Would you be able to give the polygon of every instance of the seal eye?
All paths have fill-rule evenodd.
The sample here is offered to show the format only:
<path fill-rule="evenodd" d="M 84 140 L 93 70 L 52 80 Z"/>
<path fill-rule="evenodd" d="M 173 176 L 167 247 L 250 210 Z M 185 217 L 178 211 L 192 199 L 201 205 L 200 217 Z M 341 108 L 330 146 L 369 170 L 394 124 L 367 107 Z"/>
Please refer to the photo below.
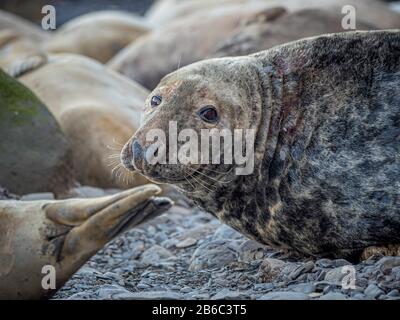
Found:
<path fill-rule="evenodd" d="M 199 114 L 200 118 L 206 122 L 211 123 L 216 123 L 219 119 L 218 113 L 214 106 L 204 106 L 199 112 Z"/>
<path fill-rule="evenodd" d="M 151 106 L 154 107 L 155 107 L 161 104 L 162 100 L 163 99 L 159 96 L 153 96 L 151 99 Z"/>

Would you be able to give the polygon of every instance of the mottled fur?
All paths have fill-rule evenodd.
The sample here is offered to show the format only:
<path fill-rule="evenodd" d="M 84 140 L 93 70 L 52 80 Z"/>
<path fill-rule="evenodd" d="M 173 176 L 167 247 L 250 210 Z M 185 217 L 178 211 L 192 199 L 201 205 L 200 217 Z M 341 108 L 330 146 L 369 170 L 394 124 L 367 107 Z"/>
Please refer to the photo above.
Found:
<path fill-rule="evenodd" d="M 229 165 L 196 166 L 204 175 L 195 174 L 187 183 L 183 178 L 185 167 L 168 165 L 149 166 L 133 162 L 137 169 L 151 179 L 175 184 L 197 203 L 229 225 L 257 241 L 282 248 L 291 248 L 303 253 L 319 256 L 353 256 L 366 247 L 400 243 L 400 31 L 377 31 L 335 34 L 306 39 L 284 45 L 250 56 L 207 60 L 181 69 L 164 78 L 151 95 L 160 94 L 160 89 L 180 81 L 180 85 L 163 98 L 163 102 L 155 111 L 148 105 L 144 123 L 133 138 L 145 148 L 144 135 L 152 127 L 167 130 L 168 120 L 178 120 L 178 127 L 199 129 L 208 127 L 195 116 L 198 107 L 212 103 L 221 113 L 221 120 L 215 128 L 253 128 L 257 130 L 255 150 L 255 172 L 247 176 L 235 176 Z M 206 186 L 197 184 L 201 178 Z M 229 173 L 223 174 L 214 171 L 224 171 Z"/>

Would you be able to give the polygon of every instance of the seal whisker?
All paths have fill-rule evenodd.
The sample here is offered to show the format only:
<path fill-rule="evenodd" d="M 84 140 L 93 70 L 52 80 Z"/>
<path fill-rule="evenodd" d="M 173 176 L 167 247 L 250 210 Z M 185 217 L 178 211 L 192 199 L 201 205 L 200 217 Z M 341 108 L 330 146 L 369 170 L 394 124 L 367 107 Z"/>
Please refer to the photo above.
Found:
<path fill-rule="evenodd" d="M 184 175 L 184 178 L 193 189 L 194 190 L 196 190 L 195 186 L 190 182 L 186 175 Z M 199 192 L 197 191 L 193 191 L 191 192 L 186 190 L 186 192 L 190 193 L 191 194 L 195 194 Z M 189 175 L 185 170 L 185 174 L 188 174 L 190 177 L 190 173 Z"/>
<path fill-rule="evenodd" d="M 108 158 L 113 159 L 114 158 L 118 158 L 119 159 L 120 158 L 120 154 L 118 153 L 114 154 L 110 154 L 108 157 Z"/>
<path fill-rule="evenodd" d="M 199 177 L 196 178 L 194 175 L 195 174 L 192 174 L 188 173 L 188 175 L 192 178 L 204 188 L 210 192 L 212 192 L 212 190 L 211 190 L 206 186 L 202 183 L 204 183 L 210 187 L 211 187 L 210 184 L 204 181 Z M 196 179 L 198 178 L 199 180 Z"/>
<path fill-rule="evenodd" d="M 125 145 L 116 140 L 116 138 L 113 138 L 113 143 L 118 146 L 122 147 Z"/>
<path fill-rule="evenodd" d="M 111 171 L 112 175 L 113 175 L 122 167 L 122 163 L 118 163 Z"/>
<path fill-rule="evenodd" d="M 197 173 L 210 179 L 215 182 L 224 184 L 225 183 L 229 183 L 232 181 L 220 181 L 205 174 L 199 171 L 200 170 L 195 170 L 191 168 L 187 168 L 190 170 L 194 173 Z"/>
<path fill-rule="evenodd" d="M 107 147 L 106 145 L 107 149 L 114 151 L 120 152 L 122 149 L 120 146 L 107 145 Z"/>
<path fill-rule="evenodd" d="M 182 53 L 179 57 L 178 63 L 177 70 L 179 70 L 181 65 Z"/>

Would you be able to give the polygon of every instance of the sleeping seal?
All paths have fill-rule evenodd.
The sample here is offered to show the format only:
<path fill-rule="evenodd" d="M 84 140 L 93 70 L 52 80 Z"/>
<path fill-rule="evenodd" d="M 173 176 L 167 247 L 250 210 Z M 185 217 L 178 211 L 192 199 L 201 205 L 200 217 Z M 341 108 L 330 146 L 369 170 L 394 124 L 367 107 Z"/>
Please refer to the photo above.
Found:
<path fill-rule="evenodd" d="M 366 246 L 400 245 L 400 30 L 340 33 L 309 38 L 286 44 L 249 56 L 213 59 L 192 64 L 166 76 L 146 100 L 144 120 L 140 128 L 124 147 L 121 157 L 127 168 L 133 167 L 151 180 L 175 185 L 200 206 L 245 235 L 267 245 L 283 248 L 290 248 L 308 255 L 356 258 Z M 147 136 L 151 129 L 159 128 L 169 136 L 169 124 L 172 120 L 177 122 L 177 133 L 186 128 L 194 129 L 200 135 L 200 129 L 245 129 L 254 131 L 254 170 L 248 175 L 237 175 L 238 163 L 198 164 L 192 162 L 172 164 L 168 162 L 152 164 L 146 160 L 148 155 L 157 155 L 162 145 L 157 148 Z M 171 144 L 166 143 L 164 150 L 170 151 Z"/>
<path fill-rule="evenodd" d="M 121 233 L 150 219 L 166 211 L 171 205 L 171 201 L 166 198 L 153 197 L 162 190 L 154 185 L 146 185 L 110 196 L 91 199 L 73 199 L 57 201 L 22 201 L 8 200 L 0 201 L 0 299 L 38 299 L 52 295 L 93 255 L 109 241 Z M 53 266 L 55 270 L 55 288 L 51 290 L 42 287 L 42 279 L 46 276 L 42 272 L 44 266 Z"/>

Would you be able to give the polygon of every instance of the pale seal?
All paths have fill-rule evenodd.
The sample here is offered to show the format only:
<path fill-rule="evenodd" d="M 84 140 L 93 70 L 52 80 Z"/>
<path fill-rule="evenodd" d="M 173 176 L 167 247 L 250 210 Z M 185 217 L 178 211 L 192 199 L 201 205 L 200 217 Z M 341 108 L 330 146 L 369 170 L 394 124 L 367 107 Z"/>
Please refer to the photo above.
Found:
<path fill-rule="evenodd" d="M 367 246 L 400 245 L 400 31 L 358 32 L 341 33 L 310 38 L 280 46 L 249 56 L 206 60 L 183 68 L 165 77 L 147 100 L 144 121 L 141 127 L 126 145 L 122 155 L 124 162 L 133 166 L 151 180 L 174 184 L 199 205 L 242 233 L 262 243 L 282 248 L 290 248 L 313 256 L 355 257 Z M 235 175 L 236 165 L 162 164 L 150 165 L 144 159 L 151 143 L 145 140 L 150 129 L 158 128 L 169 134 L 169 120 L 177 122 L 178 133 L 182 128 L 203 129 L 254 129 L 256 133 L 254 147 L 254 172 L 248 175 Z M 209 108 L 207 115 L 202 112 L 203 108 Z"/>
<path fill-rule="evenodd" d="M 123 143 L 134 133 L 139 126 L 143 103 L 148 93 L 146 89 L 132 81 L 108 69 L 93 59 L 73 54 L 55 54 L 49 56 L 45 64 L 18 77 L 20 81 L 32 90 L 47 106 L 59 123 L 71 146 L 76 177 L 81 184 L 109 188 L 115 187 L 122 188 L 137 186 L 147 182 L 141 175 L 121 172 L 122 166 L 116 168 Z"/>
<path fill-rule="evenodd" d="M 40 42 L 39 44 L 33 39 L 22 35 L 14 30 L 8 29 L 0 30 L 0 68 L 1 68 L 12 77 L 16 77 L 39 67 L 47 62 L 47 56 L 41 47 Z"/>
<path fill-rule="evenodd" d="M 162 77 L 178 68 L 203 59 L 213 52 L 216 45 L 225 40 L 238 28 L 247 21 L 251 20 L 262 14 L 265 20 L 272 20 L 286 11 L 281 7 L 270 7 L 257 2 L 258 5 L 218 7 L 210 12 L 200 12 L 175 21 L 155 29 L 129 45 L 122 50 L 108 62 L 107 66 L 152 90 L 158 83 Z M 210 30 L 218 30 L 218 32 L 210 32 Z"/>
<path fill-rule="evenodd" d="M 379 1 L 373 0 L 267 0 L 245 1 L 245 4 L 238 1 L 228 1 L 224 4 L 221 0 L 222 5 L 210 5 L 208 10 L 194 10 L 194 13 L 183 15 L 167 24 L 163 24 L 126 47 L 107 63 L 110 68 L 123 74 L 152 90 L 164 76 L 174 71 L 178 68 L 204 59 L 217 57 L 216 51 L 231 38 L 238 34 L 246 33 L 248 23 L 254 21 L 267 21 L 267 31 L 262 36 L 260 50 L 268 49 L 270 44 L 280 44 L 288 41 L 297 40 L 304 36 L 312 36 L 327 33 L 347 31 L 342 28 L 342 21 L 347 21 L 346 15 L 342 13 L 342 9 L 351 10 L 356 16 L 355 28 L 368 30 L 400 28 L 400 15 Z M 322 16 L 315 15 L 297 28 L 292 27 L 297 23 L 295 15 L 285 18 L 287 12 L 291 14 L 303 9 L 317 9 L 324 10 L 327 15 L 338 16 L 337 24 L 332 26 L 332 17 L 327 17 L 328 20 L 315 21 Z M 206 5 L 201 1 L 175 1 L 171 2 L 177 2 L 177 6 Z M 273 37 L 280 37 L 283 41 L 274 43 Z M 269 25 L 273 29 L 268 32 Z M 219 30 L 211 33 L 210 30 Z M 217 0 L 215 4 L 221 3 Z"/>
<path fill-rule="evenodd" d="M 37 42 L 43 42 L 51 38 L 51 33 L 45 31 L 41 29 L 36 25 L 29 21 L 16 15 L 6 11 L 0 10 L 0 30 L 8 29 L 19 34 L 20 35 L 31 39 Z"/>
<path fill-rule="evenodd" d="M 110 196 L 90 199 L 73 199 L 57 201 L 31 201 L 27 202 L 11 200 L 0 201 L 0 299 L 36 299 L 48 297 L 55 293 L 85 262 L 108 242 L 123 232 L 159 215 L 167 210 L 172 204 L 168 198 L 153 197 L 162 190 L 154 185 L 146 185 Z M 52 266 L 55 271 L 55 288 L 50 289 L 42 284 L 43 279 L 52 269 L 45 266 Z"/>
<path fill-rule="evenodd" d="M 124 47 L 146 33 L 151 29 L 145 19 L 130 13 L 119 11 L 98 11 L 86 14 L 78 17 L 68 22 L 56 30 L 55 34 L 44 45 L 44 49 L 51 53 L 74 53 L 84 55 L 105 63 Z"/>
<path fill-rule="evenodd" d="M 210 54 L 210 58 L 230 56 L 241 56 L 251 54 L 271 48 L 278 45 L 308 37 L 324 34 L 347 31 L 342 28 L 343 15 L 339 10 L 311 9 L 304 9 L 283 14 L 272 21 L 254 21 L 240 28 L 217 48 L 215 53 Z M 379 29 L 376 25 L 364 22 L 360 16 L 357 20 L 357 30 L 372 30 Z"/>

